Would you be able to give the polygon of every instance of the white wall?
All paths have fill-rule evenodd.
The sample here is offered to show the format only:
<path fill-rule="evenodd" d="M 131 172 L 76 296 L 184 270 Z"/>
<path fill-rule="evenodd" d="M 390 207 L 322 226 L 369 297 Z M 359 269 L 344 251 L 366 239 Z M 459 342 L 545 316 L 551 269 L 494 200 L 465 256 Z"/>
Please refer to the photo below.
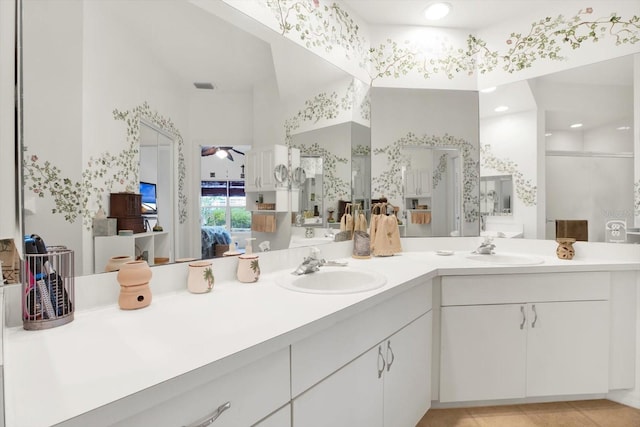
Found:
<path fill-rule="evenodd" d="M 411 132 L 420 138 L 425 135 L 440 137 L 447 135 L 462 139 L 477 146 L 479 139 L 478 106 L 478 93 L 473 91 L 461 91 L 373 88 L 371 92 L 371 123 L 372 177 L 376 177 L 389 168 L 387 154 L 376 154 L 374 150 L 386 148 Z M 479 235 L 479 222 L 463 223 L 463 235 Z M 388 200 L 397 205 L 403 205 L 402 201 L 396 198 Z M 471 155 L 477 163 L 479 154 L 475 149 Z M 383 195 L 372 190 L 372 198 L 376 199 Z M 471 190 L 471 194 L 478 194 L 478 187 Z M 392 197 L 387 193 L 385 197 Z"/>
<path fill-rule="evenodd" d="M 35 0 L 23 3 L 23 14 L 28 17 L 23 26 L 24 132 L 24 142 L 28 150 L 25 154 L 28 161 L 36 155 L 40 164 L 49 161 L 60 170 L 59 175 L 79 183 L 82 178 L 82 150 L 78 150 L 83 140 L 83 13 L 83 2 L 49 2 L 41 0 Z M 42 198 L 25 188 L 25 219 L 24 230 L 26 234 L 39 234 L 48 245 L 64 245 L 75 251 L 75 263 L 77 271 L 81 271 L 85 252 L 82 241 L 82 217 L 76 218 L 73 223 L 67 222 L 63 214 L 51 215 L 52 210 L 57 208 L 52 197 Z M 107 120 L 113 121 L 109 113 Z"/>
<path fill-rule="evenodd" d="M 324 220 L 327 215 L 327 209 L 332 206 L 337 212 L 338 204 L 338 200 L 351 200 L 350 188 L 351 178 L 351 132 L 352 124 L 349 122 L 300 133 L 292 136 L 292 143 L 296 146 L 304 146 L 308 147 L 315 143 L 337 157 L 347 159 L 347 162 L 335 162 L 335 176 L 341 178 L 347 184 L 345 193 L 337 194 L 333 197 L 329 197 L 324 193 L 316 196 L 316 201 L 321 202 L 319 208 L 323 210 L 319 214 Z M 326 161 L 323 164 L 323 168 L 327 168 Z M 318 196 L 321 196 L 321 200 L 318 200 Z M 301 153 L 305 150 L 301 149 Z"/>
<path fill-rule="evenodd" d="M 488 118 L 480 119 L 480 142 L 481 146 L 490 145 L 492 153 L 501 160 L 513 162 L 518 171 L 522 173 L 524 179 L 530 180 L 534 186 L 538 182 L 537 167 L 537 110 L 532 110 Z M 536 238 L 538 233 L 537 226 L 537 205 L 527 206 L 517 195 L 514 182 L 513 207 L 513 217 L 501 217 L 501 221 L 511 219 L 515 223 L 524 225 L 524 238 Z M 480 176 L 504 175 L 509 173 L 495 170 L 485 166 L 481 163 Z"/>
<path fill-rule="evenodd" d="M 198 156 L 202 146 L 231 146 L 243 151 L 250 148 L 253 143 L 253 128 L 254 124 L 253 95 L 252 91 L 199 90 L 193 89 L 190 96 L 189 117 L 189 133 L 193 140 L 192 149 Z M 198 180 L 192 184 L 199 189 L 199 180 L 241 180 L 241 166 L 245 164 L 245 157 L 236 153 L 232 153 L 234 161 L 213 156 L 202 157 L 196 168 L 200 171 L 193 176 Z M 211 177 L 211 173 L 215 173 L 215 177 Z"/>
<path fill-rule="evenodd" d="M 633 139 L 630 131 L 616 130 L 617 124 L 613 123 L 585 131 L 555 131 L 547 137 L 546 145 L 547 151 L 566 151 L 565 155 L 559 156 L 546 155 L 546 187 L 547 216 L 550 220 L 561 219 L 585 219 L 589 221 L 589 241 L 604 241 L 606 221 L 613 219 L 624 219 L 630 227 L 633 223 L 633 183 L 634 169 L 633 158 L 629 155 L 633 150 Z M 547 223 L 546 238 L 555 239 L 555 229 L 554 222 Z M 591 155 L 591 152 L 624 156 L 622 157 L 610 157 L 599 154 Z"/>
<path fill-rule="evenodd" d="M 0 148 L 0 193 L 0 201 L 2 199 L 3 213 L 0 217 L 0 238 L 13 238 L 19 243 L 23 237 L 18 222 L 22 207 L 18 198 L 20 194 L 17 190 L 15 159 L 15 135 L 14 130 L 15 108 L 15 100 L 13 96 L 15 92 L 15 52 L 14 48 L 15 36 L 15 25 L 13 19 L 15 15 L 15 3 L 7 1 L 0 1 Z"/>

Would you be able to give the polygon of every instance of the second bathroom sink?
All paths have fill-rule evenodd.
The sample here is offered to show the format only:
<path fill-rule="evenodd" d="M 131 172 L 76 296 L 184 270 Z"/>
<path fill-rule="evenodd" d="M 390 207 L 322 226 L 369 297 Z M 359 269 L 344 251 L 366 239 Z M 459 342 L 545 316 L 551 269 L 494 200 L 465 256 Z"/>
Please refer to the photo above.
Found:
<path fill-rule="evenodd" d="M 384 276 L 365 271 L 344 267 L 321 267 L 320 271 L 302 275 L 295 275 L 288 273 L 281 275 L 276 279 L 276 283 L 285 288 L 295 291 L 308 293 L 329 294 L 345 294 L 369 291 L 384 286 L 386 279 Z"/>

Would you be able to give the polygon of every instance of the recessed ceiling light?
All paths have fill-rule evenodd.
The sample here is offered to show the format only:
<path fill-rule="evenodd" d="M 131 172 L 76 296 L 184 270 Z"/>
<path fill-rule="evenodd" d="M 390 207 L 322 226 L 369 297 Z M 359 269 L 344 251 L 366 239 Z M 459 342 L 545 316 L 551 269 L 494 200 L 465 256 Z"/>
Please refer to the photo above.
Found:
<path fill-rule="evenodd" d="M 629 126 L 621 126 L 616 129 L 618 130 L 629 130 L 632 128 Z"/>
<path fill-rule="evenodd" d="M 440 2 L 434 3 L 427 7 L 424 13 L 425 17 L 430 20 L 438 20 L 443 18 L 448 15 L 451 9 L 451 5 L 449 3 Z"/>
<path fill-rule="evenodd" d="M 583 124 L 581 123 L 576 123 L 569 126 L 572 128 L 579 128 L 583 126 Z"/>
<path fill-rule="evenodd" d="M 480 90 L 480 92 L 485 93 L 489 93 L 493 92 L 498 88 L 495 86 L 491 87 L 490 87 Z"/>
<path fill-rule="evenodd" d="M 550 133 L 545 133 L 545 137 L 553 136 L 552 135 L 552 133 L 548 132 Z"/>
<path fill-rule="evenodd" d="M 510 108 L 507 106 L 499 106 L 494 109 L 495 112 L 503 112 L 508 110 Z"/>

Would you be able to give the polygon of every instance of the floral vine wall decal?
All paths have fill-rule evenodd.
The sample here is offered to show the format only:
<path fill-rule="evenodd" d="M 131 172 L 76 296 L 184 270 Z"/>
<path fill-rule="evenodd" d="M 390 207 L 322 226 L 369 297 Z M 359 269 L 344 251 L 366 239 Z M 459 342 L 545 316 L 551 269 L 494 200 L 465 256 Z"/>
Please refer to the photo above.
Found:
<path fill-rule="evenodd" d="M 116 163 L 113 167 L 117 167 L 114 177 L 118 174 L 120 184 L 126 185 L 127 190 L 131 191 L 138 186 L 138 168 L 137 164 L 140 140 L 140 120 L 146 120 L 163 131 L 173 136 L 178 148 L 178 213 L 179 223 L 183 224 L 187 218 L 187 196 L 185 190 L 186 170 L 184 152 L 184 141 L 179 131 L 170 118 L 165 118 L 156 111 L 152 111 L 147 102 L 128 111 L 120 111 L 116 109 L 113 112 L 114 119 L 124 121 L 127 126 L 127 136 L 128 148 L 119 154 L 127 154 L 125 161 Z M 102 178 L 104 174 L 104 168 L 99 166 L 105 161 L 105 155 L 95 162 L 99 167 L 93 170 L 88 169 L 83 172 L 83 178 L 86 172 L 88 179 L 95 179 Z M 127 171 L 121 168 L 128 164 L 132 169 Z M 102 197 L 98 197 L 97 203 L 101 208 Z M 95 193 L 104 193 L 104 188 Z M 134 161 L 136 166 L 131 166 Z M 110 186 L 109 191 L 114 187 Z M 111 185 L 115 181 L 110 181 Z"/>
<path fill-rule="evenodd" d="M 127 146 L 116 154 L 106 151 L 96 157 L 91 156 L 82 172 L 82 182 L 75 182 L 62 174 L 62 169 L 48 161 L 42 162 L 36 154 L 25 155 L 24 168 L 24 179 L 29 191 L 42 198 L 48 195 L 53 198 L 55 206 L 52 210 L 52 214 L 62 214 L 67 222 L 72 223 L 81 216 L 85 229 L 91 231 L 93 215 L 100 209 L 104 209 L 104 202 L 107 195 L 114 190 L 136 191 L 138 184 L 139 127 L 141 118 L 146 120 L 173 136 L 178 145 L 178 198 L 180 223 L 185 223 L 187 216 L 187 198 L 184 190 L 186 174 L 184 158 L 184 144 L 179 132 L 171 121 L 152 111 L 146 102 L 130 111 L 113 110 L 114 119 L 126 121 L 127 127 Z"/>
<path fill-rule="evenodd" d="M 352 147 L 352 151 L 351 152 L 352 156 L 369 156 L 371 152 L 371 149 L 369 145 L 358 144 L 354 147 Z"/>
<path fill-rule="evenodd" d="M 479 183 L 478 162 L 473 158 L 476 150 L 472 144 L 464 139 L 445 134 L 444 136 L 426 135 L 419 137 L 410 131 L 407 135 L 382 148 L 373 149 L 374 155 L 386 154 L 387 158 L 388 169 L 384 170 L 376 177 L 372 177 L 372 189 L 374 193 L 393 198 L 401 198 L 403 193 L 401 169 L 407 160 L 401 150 L 405 147 L 448 148 L 457 148 L 461 152 L 463 160 L 463 192 L 464 214 L 465 222 L 475 222 L 478 218 L 479 197 L 474 192 Z"/>
<path fill-rule="evenodd" d="M 62 175 L 62 170 L 49 161 L 41 162 L 37 155 L 33 154 L 29 156 L 25 155 L 23 163 L 24 177 L 25 185 L 28 191 L 40 198 L 50 195 L 53 199 L 55 206 L 51 211 L 54 214 L 62 214 L 67 222 L 73 223 L 82 212 L 82 205 L 84 190 L 82 183 L 74 181 L 69 178 Z M 27 152 L 27 146 L 23 151 Z"/>
<path fill-rule="evenodd" d="M 371 68 L 369 72 L 372 81 L 382 77 L 391 77 L 398 78 L 414 69 L 426 79 L 435 74 L 443 73 L 451 80 L 458 73 L 473 75 L 476 71 L 482 74 L 492 71 L 502 62 L 502 69 L 510 73 L 529 68 L 539 59 L 563 60 L 568 59 L 561 54 L 563 44 L 570 46 L 572 50 L 579 49 L 586 41 L 597 42 L 606 37 L 614 37 L 616 45 L 634 44 L 640 42 L 640 16 L 635 15 L 625 20 L 616 13 L 592 20 L 585 20 L 586 16 L 593 13 L 593 8 L 588 8 L 569 18 L 559 15 L 555 18 L 547 17 L 533 23 L 529 34 L 511 33 L 506 42 L 508 49 L 504 52 L 489 49 L 486 42 L 472 34 L 468 36 L 466 49 L 443 46 L 444 53 L 435 58 L 430 58 L 407 41 L 401 46 L 395 41 L 388 39 L 386 44 L 370 48 L 369 60 Z"/>
<path fill-rule="evenodd" d="M 303 145 L 291 145 L 292 148 L 299 148 L 301 155 L 309 156 L 316 156 L 322 158 L 323 186 L 323 190 L 322 199 L 335 201 L 341 198 L 348 198 L 351 190 L 350 183 L 338 176 L 336 171 L 338 162 L 347 165 L 348 159 L 343 157 L 339 157 L 321 146 L 316 142 L 309 146 Z"/>
<path fill-rule="evenodd" d="M 266 0 L 266 4 L 270 9 L 278 23 L 282 36 L 293 32 L 308 49 L 313 48 L 328 52 L 339 46 L 344 52 L 345 58 L 350 59 L 355 56 L 360 60 L 366 53 L 366 40 L 359 33 L 359 25 L 336 3 L 320 5 L 320 0 Z"/>
<path fill-rule="evenodd" d="M 354 82 L 352 81 L 347 88 L 345 94 L 340 99 L 336 90 L 330 93 L 322 92 L 309 99 L 304 102 L 304 107 L 296 113 L 294 117 L 285 120 L 285 141 L 286 145 L 291 145 L 291 140 L 293 132 L 301 126 L 305 122 L 309 122 L 316 123 L 322 119 L 329 120 L 337 118 L 341 112 L 351 111 L 354 106 L 354 100 L 359 98 L 359 91 L 354 88 Z M 363 95 L 363 102 L 368 102 L 369 97 L 368 94 Z"/>
<path fill-rule="evenodd" d="M 565 46 L 573 50 L 579 49 L 588 41 L 595 43 L 605 38 L 614 38 L 616 46 L 639 43 L 640 39 L 640 16 L 634 15 L 629 18 L 624 18 L 616 12 L 589 20 L 595 9 L 589 7 L 578 11 L 575 15 L 568 17 L 561 15 L 554 17 L 547 16 L 532 23 L 528 33 L 513 32 L 505 38 L 506 47 L 488 46 L 487 42 L 473 34 L 469 34 L 464 47 L 449 44 L 441 46 L 441 52 L 435 57 L 406 41 L 387 39 L 385 43 L 374 46 L 360 34 L 360 28 L 356 21 L 336 3 L 321 5 L 319 0 L 263 0 L 271 11 L 278 24 L 283 35 L 299 38 L 307 48 L 322 52 L 330 52 L 336 47 L 341 48 L 347 60 L 357 57 L 359 67 L 368 72 L 372 83 L 379 78 L 398 78 L 414 70 L 426 79 L 441 73 L 451 80 L 458 74 L 470 75 L 491 72 L 501 65 L 503 70 L 511 73 L 530 68 L 539 59 L 566 60 L 562 52 Z"/>
<path fill-rule="evenodd" d="M 438 163 L 433 173 L 432 185 L 433 189 L 436 189 L 439 183 L 442 179 L 447 170 L 448 155 L 445 153 L 439 157 Z"/>
<path fill-rule="evenodd" d="M 537 186 L 532 185 L 531 180 L 525 179 L 523 173 L 518 170 L 518 164 L 508 159 L 502 159 L 494 155 L 489 144 L 481 145 L 481 163 L 482 167 L 490 168 L 499 172 L 512 175 L 514 180 L 516 196 L 522 201 L 525 206 L 536 206 Z"/>

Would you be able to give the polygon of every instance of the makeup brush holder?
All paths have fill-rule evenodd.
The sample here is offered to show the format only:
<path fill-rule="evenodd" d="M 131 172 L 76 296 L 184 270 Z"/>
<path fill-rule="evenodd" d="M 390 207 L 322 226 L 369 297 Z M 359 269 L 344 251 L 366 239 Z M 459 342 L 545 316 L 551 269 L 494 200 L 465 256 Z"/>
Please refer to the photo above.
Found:
<path fill-rule="evenodd" d="M 22 312 L 23 326 L 25 330 L 39 330 L 51 328 L 63 325 L 72 321 L 74 317 L 74 251 L 61 247 L 53 249 L 49 248 L 46 254 L 24 254 L 22 289 Z"/>

